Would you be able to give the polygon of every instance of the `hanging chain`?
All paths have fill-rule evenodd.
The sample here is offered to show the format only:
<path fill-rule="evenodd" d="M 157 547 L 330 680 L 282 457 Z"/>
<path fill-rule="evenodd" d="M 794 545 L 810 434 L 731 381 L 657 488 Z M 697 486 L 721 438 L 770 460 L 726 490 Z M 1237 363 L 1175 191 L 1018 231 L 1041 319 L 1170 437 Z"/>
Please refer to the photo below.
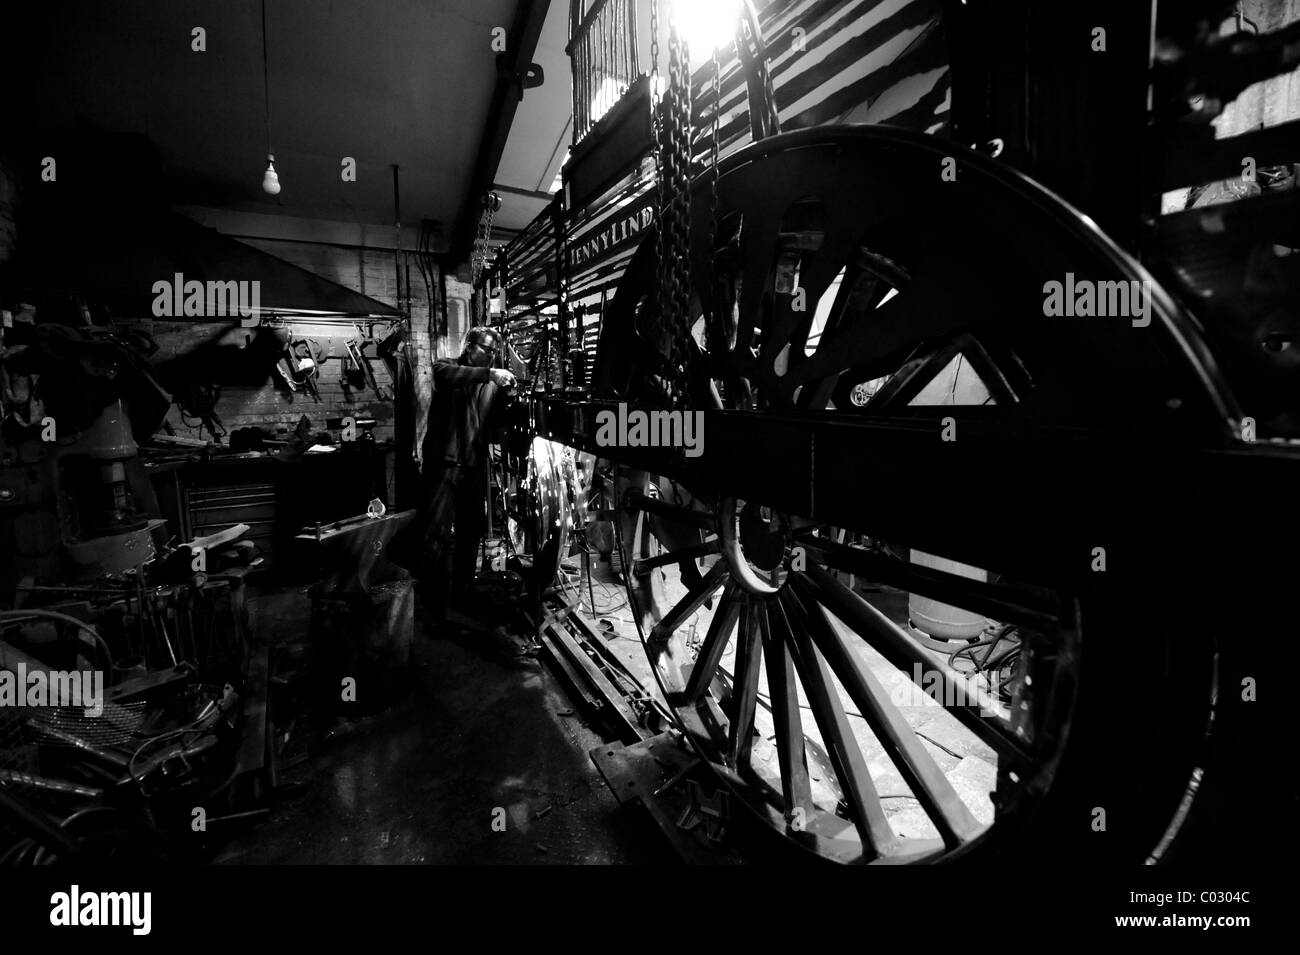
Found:
<path fill-rule="evenodd" d="M 650 19 L 651 41 L 651 90 L 652 126 L 654 145 L 653 152 L 656 198 L 655 206 L 656 282 L 658 311 L 662 321 L 667 321 L 670 304 L 668 298 L 668 259 L 665 253 L 666 243 L 665 212 L 667 208 L 665 137 L 661 114 L 662 99 L 659 88 L 659 0 L 651 0 Z"/>
<path fill-rule="evenodd" d="M 692 91 L 687 43 L 671 22 L 669 37 L 669 84 L 668 133 L 665 154 L 667 167 L 664 171 L 665 186 L 668 193 L 668 208 L 665 215 L 667 236 L 666 294 L 668 309 L 662 313 L 668 328 L 672 404 L 683 406 L 688 398 L 685 363 L 687 342 L 689 336 L 691 207 L 690 186 L 691 143 L 691 105 Z"/>
<path fill-rule="evenodd" d="M 716 45 L 712 53 L 712 90 L 713 108 L 709 162 L 710 188 L 709 239 L 706 249 L 710 298 L 713 304 L 719 302 L 718 277 L 715 270 L 717 251 L 718 171 L 721 97 L 720 59 Z M 711 327 L 718 316 L 709 316 L 709 302 L 701 302 L 705 312 L 704 343 L 705 351 L 712 355 L 712 342 Z"/>
<path fill-rule="evenodd" d="M 490 249 L 490 240 L 494 214 L 500 199 L 493 193 L 489 193 L 484 198 L 485 209 L 480 220 L 479 230 L 476 236 L 471 258 L 472 279 L 471 284 L 476 290 L 483 271 L 485 270 Z"/>

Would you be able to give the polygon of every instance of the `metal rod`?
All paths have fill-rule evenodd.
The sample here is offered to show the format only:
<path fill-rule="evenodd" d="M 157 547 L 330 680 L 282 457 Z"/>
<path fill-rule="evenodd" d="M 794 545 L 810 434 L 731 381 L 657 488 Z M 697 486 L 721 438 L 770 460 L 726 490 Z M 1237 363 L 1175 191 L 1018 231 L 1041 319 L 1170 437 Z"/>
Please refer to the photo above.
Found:
<path fill-rule="evenodd" d="M 860 550 L 847 545 L 808 535 L 798 535 L 798 544 L 829 566 L 875 582 L 882 583 L 958 606 L 963 609 L 986 614 L 1002 622 L 1019 624 L 1040 631 L 1049 631 L 1061 625 L 1059 617 L 1053 610 L 1058 598 L 1046 591 L 1037 593 L 977 580 Z"/>
<path fill-rule="evenodd" d="M 884 656 L 888 661 L 928 692 L 974 734 L 1001 754 L 1010 754 L 1029 762 L 1030 755 L 1025 745 L 1000 727 L 997 720 L 987 718 L 997 713 L 993 703 L 981 707 L 980 700 L 987 697 L 942 660 L 922 649 L 896 624 L 875 607 L 853 592 L 821 568 L 810 568 L 806 576 L 815 587 L 815 598 Z M 941 685 L 936 687 L 932 679 L 915 680 L 914 666 L 928 676 L 935 673 Z M 974 703 L 951 702 L 969 700 Z"/>
<path fill-rule="evenodd" d="M 858 656 L 850 651 L 841 634 L 813 598 L 802 604 L 807 631 L 879 741 L 935 825 L 947 846 L 955 847 L 973 838 L 984 828 L 970 811 L 901 712 L 890 700 L 888 694 Z M 811 589 L 802 578 L 795 578 L 796 594 L 811 596 Z"/>
<path fill-rule="evenodd" d="M 805 744 L 793 662 L 788 644 L 789 625 L 782 608 L 775 602 L 764 602 L 760 607 L 758 622 L 767 672 L 772 715 L 777 739 L 778 758 L 783 798 L 787 822 L 792 822 L 796 808 L 809 816 L 813 810 Z"/>
<path fill-rule="evenodd" d="M 805 630 L 799 626 L 798 609 L 787 592 L 783 592 L 775 599 L 793 619 L 789 632 L 795 664 L 825 746 L 835 769 L 845 798 L 848 802 L 864 848 L 869 847 L 878 856 L 888 856 L 897 839 L 886 817 L 860 748 L 853 734 L 837 692 L 832 685 L 824 660 Z"/>
<path fill-rule="evenodd" d="M 727 750 L 728 762 L 734 768 L 748 765 L 752 748 L 762 656 L 758 628 L 758 615 L 761 611 L 761 601 L 746 597 L 742 603 L 737 642 L 734 685 L 732 691 L 733 708 Z"/>
<path fill-rule="evenodd" d="M 639 510 L 674 521 L 695 525 L 707 530 L 712 530 L 717 522 L 715 516 L 707 512 L 690 510 L 652 498 L 637 489 L 624 495 L 625 506 L 630 509 Z"/>
<path fill-rule="evenodd" d="M 652 640 L 665 640 L 680 626 L 682 622 L 699 608 L 722 584 L 723 579 L 728 572 L 725 562 L 719 561 L 709 571 L 702 581 L 676 604 L 655 626 L 650 635 Z"/>
<path fill-rule="evenodd" d="M 636 46 L 636 17 L 635 0 L 625 0 L 625 32 L 624 36 L 626 49 L 625 74 L 625 81 L 630 86 L 638 75 L 636 64 L 638 60 Z"/>
<path fill-rule="evenodd" d="M 676 550 L 649 558 L 640 559 L 634 562 L 634 574 L 638 575 L 658 567 L 674 564 L 686 559 L 691 559 L 719 552 L 720 546 L 720 540 L 715 539 L 683 547 Z"/>
<path fill-rule="evenodd" d="M 399 167 L 396 163 L 392 165 L 395 218 L 395 239 L 394 262 L 396 287 L 394 293 L 394 301 L 398 309 L 401 310 L 401 297 L 402 293 L 401 270 L 400 266 L 402 249 L 401 240 L 400 187 L 399 182 Z"/>
<path fill-rule="evenodd" d="M 705 641 L 695 661 L 685 691 L 686 700 L 693 702 L 699 700 L 707 691 L 724 653 L 727 644 L 740 616 L 742 605 L 735 586 L 729 582 L 724 587 L 718 606 L 710 622 Z"/>
<path fill-rule="evenodd" d="M 73 795 L 88 798 L 97 798 L 103 795 L 103 789 L 88 787 L 65 781 L 11 770 L 0 770 L 0 783 L 22 786 L 44 792 L 66 795 Z"/>
<path fill-rule="evenodd" d="M 580 39 L 585 38 L 591 30 L 594 23 L 609 2 L 609 0 L 596 0 L 578 26 L 570 43 L 566 48 L 566 53 L 569 53 L 575 42 Z"/>

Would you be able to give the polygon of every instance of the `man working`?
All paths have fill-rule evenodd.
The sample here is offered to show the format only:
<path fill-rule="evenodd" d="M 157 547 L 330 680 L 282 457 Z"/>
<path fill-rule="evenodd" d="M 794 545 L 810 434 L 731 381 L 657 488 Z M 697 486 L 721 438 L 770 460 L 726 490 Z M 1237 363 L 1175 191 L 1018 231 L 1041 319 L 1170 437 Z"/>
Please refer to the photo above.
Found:
<path fill-rule="evenodd" d="M 469 330 L 459 358 L 433 362 L 433 394 L 424 427 L 417 425 L 413 453 L 423 475 L 424 505 L 418 524 L 421 550 L 418 573 L 429 622 L 435 625 L 443 620 L 452 586 L 459 595 L 474 581 L 476 555 L 484 526 L 487 500 L 488 437 L 507 402 L 505 392 L 515 386 L 515 376 L 504 368 L 493 367 L 502 341 L 493 329 L 480 326 Z M 445 565 L 449 550 L 452 554 L 450 575 Z"/>

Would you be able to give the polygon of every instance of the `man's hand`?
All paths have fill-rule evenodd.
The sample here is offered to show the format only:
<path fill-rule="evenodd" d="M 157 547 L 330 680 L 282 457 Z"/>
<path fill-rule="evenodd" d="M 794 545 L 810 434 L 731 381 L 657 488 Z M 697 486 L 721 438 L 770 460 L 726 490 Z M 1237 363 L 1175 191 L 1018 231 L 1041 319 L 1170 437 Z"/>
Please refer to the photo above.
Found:
<path fill-rule="evenodd" d="M 514 375 L 508 370 L 496 368 L 489 369 L 491 379 L 499 388 L 508 389 L 515 387 L 516 379 Z"/>

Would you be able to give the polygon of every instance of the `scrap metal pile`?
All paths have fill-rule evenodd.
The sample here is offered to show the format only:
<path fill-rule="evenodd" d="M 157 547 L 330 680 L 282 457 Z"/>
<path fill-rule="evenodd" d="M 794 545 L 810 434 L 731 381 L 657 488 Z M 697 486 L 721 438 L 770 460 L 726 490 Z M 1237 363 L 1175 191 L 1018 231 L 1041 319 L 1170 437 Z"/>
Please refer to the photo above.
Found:
<path fill-rule="evenodd" d="M 169 403 L 148 369 L 148 339 L 102 329 L 20 323 L 4 332 L 0 371 L 4 386 L 4 419 L 0 429 L 0 587 L 0 806 L 0 862 L 37 864 L 73 860 L 155 860 L 201 849 L 226 819 L 243 819 L 265 789 L 268 754 L 265 717 L 266 669 L 250 654 L 242 577 L 257 558 L 240 525 L 190 542 L 169 537 L 135 443 L 153 433 Z"/>

